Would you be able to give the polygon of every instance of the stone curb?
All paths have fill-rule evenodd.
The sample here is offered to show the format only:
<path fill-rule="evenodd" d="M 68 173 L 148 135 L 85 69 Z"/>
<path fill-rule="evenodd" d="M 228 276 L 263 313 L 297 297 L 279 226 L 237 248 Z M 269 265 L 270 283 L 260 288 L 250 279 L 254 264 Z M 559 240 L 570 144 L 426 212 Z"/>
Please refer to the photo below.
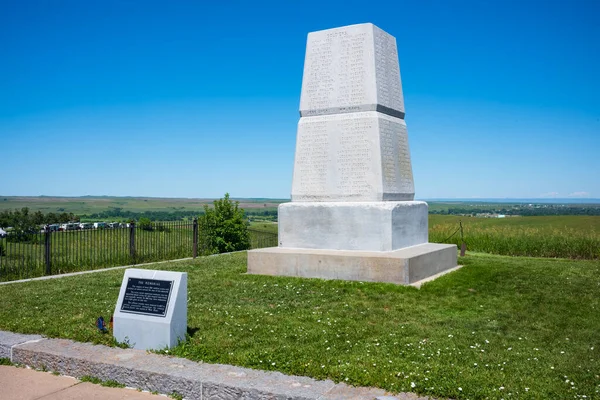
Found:
<path fill-rule="evenodd" d="M 13 347 L 26 343 L 34 341 L 38 341 L 43 339 L 43 337 L 39 335 L 35 335 L 15 334 L 11 332 L 0 331 L 0 358 L 7 358 L 12 360 L 12 351 Z"/>
<path fill-rule="evenodd" d="M 426 400 L 408 392 L 392 396 L 381 389 L 373 388 L 357 388 L 342 384 L 336 384 L 331 380 L 320 381 L 305 377 L 288 376 L 278 372 L 270 372 L 219 364 L 198 363 L 185 359 L 149 353 L 142 350 L 123 349 L 59 339 L 45 339 L 38 335 L 23 335 L 0 331 L 0 357 L 10 356 L 12 362 L 40 369 L 44 369 L 79 378 L 86 375 L 96 377 L 102 380 L 113 380 L 130 387 L 167 394 L 176 392 L 189 400 L 333 400 Z"/>

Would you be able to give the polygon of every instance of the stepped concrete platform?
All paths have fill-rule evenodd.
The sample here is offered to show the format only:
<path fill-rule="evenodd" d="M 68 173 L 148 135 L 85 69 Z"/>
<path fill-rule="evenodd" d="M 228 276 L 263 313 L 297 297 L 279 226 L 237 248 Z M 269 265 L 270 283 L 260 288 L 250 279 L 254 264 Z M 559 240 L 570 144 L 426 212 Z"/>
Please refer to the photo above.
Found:
<path fill-rule="evenodd" d="M 248 274 L 291 276 L 296 277 L 346 280 L 376 282 L 386 282 L 406 285 L 415 284 L 432 276 L 436 276 L 445 271 L 451 271 L 457 268 L 457 245 L 427 243 L 388 252 L 370 251 L 329 250 L 275 247 L 248 251 Z"/>

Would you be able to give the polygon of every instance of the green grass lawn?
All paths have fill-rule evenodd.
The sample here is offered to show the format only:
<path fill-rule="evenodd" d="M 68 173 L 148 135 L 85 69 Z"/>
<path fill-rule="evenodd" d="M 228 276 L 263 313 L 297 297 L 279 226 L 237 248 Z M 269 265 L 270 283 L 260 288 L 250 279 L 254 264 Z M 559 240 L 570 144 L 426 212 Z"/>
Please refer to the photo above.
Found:
<path fill-rule="evenodd" d="M 600 398 L 600 263 L 593 261 L 552 260 L 481 255 L 476 254 L 459 259 L 465 267 L 417 289 L 395 285 L 246 275 L 246 253 L 239 253 L 160 265 L 160 269 L 188 271 L 188 321 L 190 336 L 187 343 L 171 350 L 170 354 L 199 361 L 229 364 L 345 382 L 355 385 L 377 386 L 395 392 L 410 391 L 442 397 L 465 399 L 501 398 L 562 399 L 584 395 L 588 398 Z M 60 279 L 0 286 L 0 329 L 112 345 L 111 336 L 98 333 L 93 325 L 98 316 L 111 317 L 124 273 L 120 270 Z"/>

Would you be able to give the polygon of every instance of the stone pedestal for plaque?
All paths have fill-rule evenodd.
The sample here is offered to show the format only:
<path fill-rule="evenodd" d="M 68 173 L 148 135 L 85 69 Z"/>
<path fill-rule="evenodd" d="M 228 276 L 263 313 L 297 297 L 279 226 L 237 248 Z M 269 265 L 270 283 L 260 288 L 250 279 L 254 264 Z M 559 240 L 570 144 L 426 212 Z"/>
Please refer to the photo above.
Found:
<path fill-rule="evenodd" d="M 414 201 L 414 187 L 396 42 L 395 38 L 372 24 L 368 23 L 309 33 L 307 45 L 301 95 L 291 202 L 279 206 L 279 247 L 248 251 L 248 273 L 336 279 L 393 282 L 410 284 L 455 267 L 457 262 L 457 246 L 428 243 L 428 205 L 424 202 Z"/>
<path fill-rule="evenodd" d="M 185 341 L 187 330 L 187 273 L 154 270 L 134 269 L 126 269 L 113 318 L 113 335 L 118 342 L 124 342 L 136 349 L 160 349 L 176 346 L 179 341 Z"/>

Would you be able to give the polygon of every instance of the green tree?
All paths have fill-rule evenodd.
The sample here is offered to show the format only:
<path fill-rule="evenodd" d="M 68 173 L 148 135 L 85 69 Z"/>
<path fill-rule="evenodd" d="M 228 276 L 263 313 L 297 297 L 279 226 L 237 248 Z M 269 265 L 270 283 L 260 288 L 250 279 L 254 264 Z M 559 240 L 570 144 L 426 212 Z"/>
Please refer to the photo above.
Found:
<path fill-rule="evenodd" d="M 45 219 L 44 215 L 41 211 L 37 210 L 39 211 L 34 212 L 32 216 L 32 222 L 37 225 L 40 225 L 44 224 Z"/>
<path fill-rule="evenodd" d="M 8 210 L 7 210 L 0 212 L 0 227 L 6 228 L 12 225 L 12 212 Z"/>
<path fill-rule="evenodd" d="M 13 219 L 12 223 L 13 229 L 7 237 L 7 241 L 12 242 L 37 242 L 39 238 L 37 234 L 41 228 L 38 225 L 34 223 L 33 218 L 26 206 L 20 210 L 17 209 L 12 213 Z"/>
<path fill-rule="evenodd" d="M 60 223 L 66 223 L 70 222 L 70 216 L 66 212 L 62 212 L 58 217 Z"/>
<path fill-rule="evenodd" d="M 144 230 L 151 231 L 153 230 L 153 226 L 152 222 L 149 218 L 143 217 L 141 218 L 140 218 L 138 223 L 138 227 Z"/>
<path fill-rule="evenodd" d="M 47 214 L 46 215 L 45 220 L 47 224 L 55 224 L 59 222 L 58 216 L 55 213 L 51 212 Z"/>
<path fill-rule="evenodd" d="M 210 253 L 221 253 L 248 249 L 250 245 L 249 233 L 244 218 L 244 210 L 239 207 L 239 202 L 230 200 L 228 192 L 224 198 L 213 201 L 214 207 L 210 208 L 204 204 L 204 214 L 199 217 L 198 221 L 200 230 L 204 244 Z"/>

